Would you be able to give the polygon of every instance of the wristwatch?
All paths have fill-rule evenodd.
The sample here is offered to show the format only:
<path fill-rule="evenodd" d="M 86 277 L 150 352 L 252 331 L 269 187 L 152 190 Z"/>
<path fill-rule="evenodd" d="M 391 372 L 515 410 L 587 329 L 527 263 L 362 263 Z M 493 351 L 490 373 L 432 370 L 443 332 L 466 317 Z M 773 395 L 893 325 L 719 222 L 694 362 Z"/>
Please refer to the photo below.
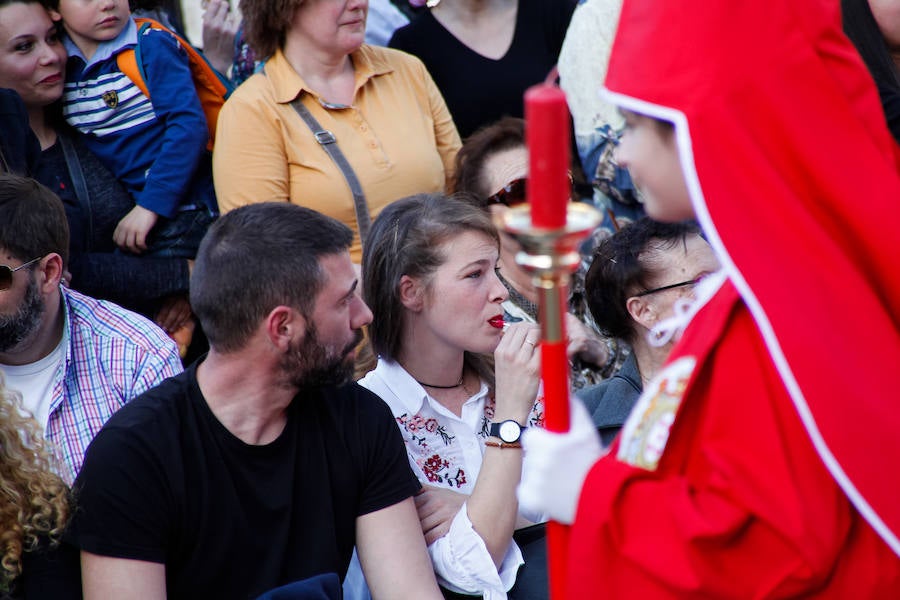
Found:
<path fill-rule="evenodd" d="M 499 423 L 491 423 L 489 431 L 490 436 L 497 437 L 507 444 L 519 442 L 523 428 L 519 423 L 514 420 L 506 420 Z"/>

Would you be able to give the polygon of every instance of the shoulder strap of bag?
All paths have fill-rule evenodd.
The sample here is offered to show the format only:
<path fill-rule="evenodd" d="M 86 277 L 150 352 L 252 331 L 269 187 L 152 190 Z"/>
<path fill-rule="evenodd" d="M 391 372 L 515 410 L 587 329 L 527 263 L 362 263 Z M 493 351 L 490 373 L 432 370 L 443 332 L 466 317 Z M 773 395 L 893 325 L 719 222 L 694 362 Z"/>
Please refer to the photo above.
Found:
<path fill-rule="evenodd" d="M 323 129 L 317 120 L 303 104 L 300 97 L 292 101 L 291 105 L 313 133 L 316 140 L 331 158 L 344 176 L 353 195 L 356 220 L 361 244 L 365 244 L 371 225 L 371 218 L 365 196 L 360 183 L 353 169 L 341 151 L 334 135 L 331 131 Z M 264 65 L 262 72 L 266 73 Z"/>
<path fill-rule="evenodd" d="M 84 211 L 84 218 L 88 228 L 88 239 L 93 239 L 92 234 L 92 210 L 90 198 L 81 164 L 72 140 L 64 133 L 58 134 L 58 140 L 62 149 L 77 200 Z"/>
<path fill-rule="evenodd" d="M 371 220 L 366 199 L 360 183 L 353 169 L 341 151 L 334 135 L 331 131 L 323 129 L 316 119 L 302 103 L 301 99 L 297 98 L 290 103 L 294 109 L 312 131 L 316 140 L 328 154 L 341 171 L 345 178 L 352 192 L 357 223 L 361 243 L 365 244 L 371 224 Z"/>
<path fill-rule="evenodd" d="M 151 98 L 147 85 L 142 62 L 141 49 L 141 42 L 144 31 L 151 25 L 142 18 L 142 22 L 138 23 L 137 41 L 134 47 L 119 52 L 116 57 L 117 65 L 122 73 L 123 73 L 136 85 L 147 98 Z"/>

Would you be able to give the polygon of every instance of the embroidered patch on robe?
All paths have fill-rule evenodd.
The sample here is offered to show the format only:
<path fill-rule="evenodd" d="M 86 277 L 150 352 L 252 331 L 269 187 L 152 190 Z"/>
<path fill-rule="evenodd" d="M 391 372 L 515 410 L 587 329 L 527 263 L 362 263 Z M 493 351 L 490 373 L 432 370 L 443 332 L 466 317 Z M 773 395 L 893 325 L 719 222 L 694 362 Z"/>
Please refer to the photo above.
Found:
<path fill-rule="evenodd" d="M 645 388 L 622 429 L 617 459 L 633 466 L 653 471 L 657 468 L 669 438 L 669 434 L 687 386 L 696 365 L 696 359 L 692 357 L 682 357 L 664 368 Z"/>

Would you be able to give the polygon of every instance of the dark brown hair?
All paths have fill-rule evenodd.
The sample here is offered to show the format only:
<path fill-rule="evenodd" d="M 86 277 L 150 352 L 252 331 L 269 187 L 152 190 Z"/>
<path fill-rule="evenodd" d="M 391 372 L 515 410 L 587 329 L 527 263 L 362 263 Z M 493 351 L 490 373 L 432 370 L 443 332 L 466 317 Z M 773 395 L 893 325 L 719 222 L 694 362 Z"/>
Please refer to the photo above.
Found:
<path fill-rule="evenodd" d="M 60 255 L 64 266 L 68 264 L 69 248 L 69 228 L 62 201 L 50 190 L 35 180 L 12 174 L 0 174 L 0 247 L 6 250 L 21 261 L 27 261 L 53 253 Z"/>
<path fill-rule="evenodd" d="M 598 245 L 585 279 L 585 289 L 589 308 L 596 324 L 604 335 L 632 341 L 636 330 L 635 324 L 626 306 L 627 300 L 642 288 L 646 288 L 648 280 L 654 275 L 651 257 L 658 252 L 668 250 L 679 244 L 684 244 L 687 237 L 693 234 L 700 235 L 700 229 L 694 222 L 664 223 L 644 217 L 621 229 Z"/>
<path fill-rule="evenodd" d="M 260 59 L 267 58 L 274 54 L 277 49 L 284 47 L 287 32 L 291 25 L 296 11 L 302 4 L 304 0 L 240 0 L 239 6 L 243 19 L 243 29 L 245 37 L 248 43 Z"/>
<path fill-rule="evenodd" d="M 448 197 L 442 194 L 420 194 L 396 201 L 385 208 L 373 223 L 363 254 L 363 295 L 373 314 L 369 335 L 376 353 L 385 359 L 396 360 L 401 350 L 406 310 L 400 299 L 400 280 L 404 275 L 428 281 L 432 275 L 447 259 L 443 249 L 445 242 L 465 232 L 475 232 L 483 234 L 499 245 L 498 234 L 488 215 L 483 211 L 455 197 Z M 466 365 L 472 369 L 493 387 L 493 367 L 483 356 L 466 353 Z"/>
<path fill-rule="evenodd" d="M 222 353 L 242 348 L 262 319 L 276 306 L 283 305 L 294 307 L 306 316 L 311 314 L 317 296 L 325 282 L 320 263 L 320 257 L 346 252 L 352 240 L 352 231 L 342 223 L 308 208 L 282 202 L 264 202 L 240 207 L 220 217 L 208 230 L 199 248 L 190 283 L 190 302 L 213 348 Z"/>
<path fill-rule="evenodd" d="M 507 150 L 526 147 L 525 130 L 525 122 L 521 118 L 505 117 L 480 129 L 466 139 L 456 158 L 455 176 L 451 185 L 451 191 L 456 193 L 465 192 L 476 198 L 482 208 L 486 206 L 483 201 L 490 195 L 498 190 L 487 190 L 484 174 L 484 165 L 488 157 Z"/>

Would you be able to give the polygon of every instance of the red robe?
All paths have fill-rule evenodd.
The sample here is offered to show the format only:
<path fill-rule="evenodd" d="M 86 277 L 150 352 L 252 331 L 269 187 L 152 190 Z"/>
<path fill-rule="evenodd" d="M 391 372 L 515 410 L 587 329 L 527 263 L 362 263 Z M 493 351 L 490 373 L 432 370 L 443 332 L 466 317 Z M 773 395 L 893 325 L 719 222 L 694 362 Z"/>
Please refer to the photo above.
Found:
<path fill-rule="evenodd" d="M 900 590 L 900 561 L 854 508 L 816 453 L 750 314 L 732 285 L 728 282 L 692 321 L 661 378 L 667 382 L 653 400 L 639 403 L 622 433 L 607 456 L 594 466 L 584 486 L 569 552 L 568 598 L 657 598 L 688 597 L 743 598 L 812 597 L 835 598 L 895 598 Z M 849 405 L 845 416 L 849 423 L 855 418 Z"/>
<path fill-rule="evenodd" d="M 584 487 L 570 546 L 572 597 L 693 595 L 694 591 L 743 597 L 818 593 L 833 597 L 900 597 L 897 575 L 900 546 L 900 255 L 900 152 L 889 132 L 872 78 L 842 30 L 838 0 L 743 2 L 731 0 L 624 0 L 605 85 L 608 99 L 627 109 L 675 123 L 675 142 L 694 210 L 730 282 L 690 323 L 667 368 L 680 372 L 647 407 L 649 419 L 625 425 L 622 443 L 593 469 Z"/>

